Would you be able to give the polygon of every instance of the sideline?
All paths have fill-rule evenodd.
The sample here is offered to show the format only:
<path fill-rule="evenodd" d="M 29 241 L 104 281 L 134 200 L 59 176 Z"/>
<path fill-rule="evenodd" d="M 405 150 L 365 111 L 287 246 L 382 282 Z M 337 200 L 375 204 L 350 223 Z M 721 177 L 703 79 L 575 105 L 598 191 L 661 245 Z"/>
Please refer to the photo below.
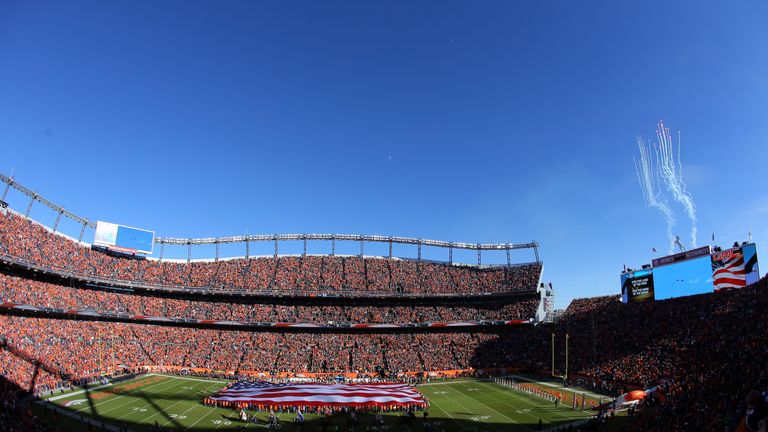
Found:
<path fill-rule="evenodd" d="M 41 400 L 46 401 L 54 401 L 85 393 L 87 391 L 84 389 L 80 390 L 67 393 L 62 394 L 57 396 L 41 399 Z M 110 383 L 105 384 L 94 387 L 88 389 L 88 391 L 95 390 L 111 386 L 114 384 L 110 382 Z"/>
<path fill-rule="evenodd" d="M 450 385 L 459 383 L 463 383 L 483 381 L 489 381 L 489 379 L 485 378 L 480 379 L 480 378 L 476 379 L 466 379 L 451 381 L 443 381 L 439 382 L 429 383 L 416 384 L 415 386 L 419 387 L 424 386 L 446 385 Z"/>
<path fill-rule="evenodd" d="M 149 373 L 145 376 L 161 376 L 170 378 L 186 380 L 191 381 L 206 382 L 210 382 L 226 384 L 233 381 L 226 381 L 210 379 L 196 378 L 166 374 L 162 373 Z"/>
<path fill-rule="evenodd" d="M 577 390 L 573 388 L 565 387 L 561 385 L 554 384 L 549 382 L 526 377 L 517 375 L 513 375 L 505 377 L 498 377 L 501 378 L 512 378 L 527 382 L 543 385 L 552 388 L 556 388 L 563 391 L 576 394 L 589 396 L 593 398 L 608 400 L 612 400 L 616 398 L 610 396 L 598 394 L 587 390 Z"/>
<path fill-rule="evenodd" d="M 78 414 L 75 412 L 59 406 L 55 404 L 47 404 L 47 408 L 60 414 L 71 418 L 86 425 L 93 425 L 98 428 L 114 432 L 121 432 L 122 429 L 114 425 L 108 423 L 96 421 L 95 419 L 86 415 Z M 46 405 L 45 400 L 43 400 L 34 402 L 41 405 Z M 45 423 L 53 419 L 45 419 Z"/>

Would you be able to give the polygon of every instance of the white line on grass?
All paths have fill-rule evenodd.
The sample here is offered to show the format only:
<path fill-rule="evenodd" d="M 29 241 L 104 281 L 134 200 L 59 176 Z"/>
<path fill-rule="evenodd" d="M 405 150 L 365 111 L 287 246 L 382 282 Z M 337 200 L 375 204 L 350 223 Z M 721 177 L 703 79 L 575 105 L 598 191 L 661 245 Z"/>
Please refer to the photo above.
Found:
<path fill-rule="evenodd" d="M 211 410 L 207 413 L 204 415 L 200 416 L 200 418 L 184 430 L 186 431 L 190 429 L 202 420 L 208 417 L 211 413 L 216 411 L 216 408 L 211 408 Z"/>
<path fill-rule="evenodd" d="M 191 407 L 179 414 L 177 418 L 186 414 L 190 411 L 196 408 L 197 408 L 197 406 L 193 404 Z M 168 421 L 161 426 L 163 426 L 168 425 L 166 424 L 171 423 L 170 419 L 169 421 Z"/>
<path fill-rule="evenodd" d="M 192 381 L 205 382 L 209 382 L 222 383 L 224 384 L 232 382 L 230 381 L 217 380 L 209 379 L 205 379 L 188 377 L 158 373 L 151 373 L 146 375 L 149 376 L 153 375 L 156 376 L 160 376 L 177 379 Z"/>
<path fill-rule="evenodd" d="M 419 384 L 416 386 L 427 386 L 446 385 L 451 385 L 459 383 L 465 383 L 481 381 L 483 380 L 473 379 L 464 379 L 466 380 L 445 381 L 441 382 L 427 383 Z"/>
<path fill-rule="evenodd" d="M 172 423 L 177 418 L 171 417 L 171 413 L 165 412 L 172 407 L 178 404 L 187 401 L 183 400 L 179 400 L 166 407 L 160 407 L 158 403 L 158 408 L 153 407 L 151 408 L 155 408 L 156 412 L 148 417 L 147 417 L 141 421 L 146 421 L 155 416 L 160 414 L 164 414 L 168 417 L 171 419 L 162 425 L 164 426 L 169 423 Z M 181 393 L 178 392 L 174 394 Z"/>
<path fill-rule="evenodd" d="M 455 423 L 461 428 L 464 429 L 465 427 L 445 409 L 437 405 L 431 404 L 430 407 L 434 407 L 434 408 L 438 409 L 444 413 Z"/>
<path fill-rule="evenodd" d="M 218 413 L 219 408 L 217 407 L 212 407 L 209 412 L 202 416 L 195 422 L 186 429 L 185 430 L 185 431 L 191 429 L 194 425 L 203 420 L 208 419 L 210 415 L 214 413 Z M 233 422 L 227 418 L 226 418 L 221 420 L 221 421 L 216 428 L 217 429 L 224 424 L 225 421 L 228 421 Z M 216 420 L 216 416 L 214 416 L 212 420 Z"/>
<path fill-rule="evenodd" d="M 555 416 L 560 418 L 567 425 L 579 424 L 584 421 L 592 417 L 592 415 L 583 411 L 571 410 L 567 405 L 560 404 L 560 409 L 549 405 L 554 403 L 529 394 L 518 389 L 504 386 L 493 382 L 490 387 L 495 391 L 506 394 L 527 405 L 530 405 L 537 409 L 545 410 Z M 550 426 L 552 428 L 563 427 L 562 423 L 558 425 Z M 549 407 L 543 405 L 534 401 L 541 399 L 541 401 Z M 551 418 L 545 422 L 549 424 L 554 424 Z M 567 415 L 563 413 L 567 411 L 573 413 L 573 415 Z"/>
<path fill-rule="evenodd" d="M 83 414 L 83 410 L 94 407 L 101 404 L 108 402 L 114 401 L 122 397 L 127 395 L 124 394 L 119 396 L 112 399 L 105 400 L 105 401 L 90 405 L 78 410 L 71 410 L 64 407 L 58 406 L 54 403 L 54 407 L 64 410 L 72 415 L 69 416 L 76 419 L 77 413 Z M 90 418 L 94 418 L 94 420 L 98 420 L 102 423 L 109 424 L 108 421 L 102 418 L 103 414 L 107 412 L 111 411 L 117 408 L 123 407 L 132 403 L 132 401 L 127 403 L 111 409 L 106 410 L 100 413 L 84 413 Z M 173 381 L 170 380 L 166 380 L 143 388 L 145 389 L 165 384 Z M 111 428 L 115 426 L 110 425 Z"/>
<path fill-rule="evenodd" d="M 496 384 L 494 390 L 503 393 L 505 389 L 511 396 L 520 401 L 529 405 L 532 405 L 537 408 L 542 406 L 533 401 L 538 399 L 547 404 L 553 404 L 555 403 L 539 397 L 522 391 L 518 389 Z M 566 409 L 572 409 L 568 406 L 561 403 L 559 410 L 557 407 L 554 411 L 550 411 L 557 416 L 569 420 L 573 419 L 573 417 L 561 414 Z M 588 416 L 591 417 L 592 415 L 583 411 L 573 410 L 573 413 L 578 413 L 578 415 Z"/>
<path fill-rule="evenodd" d="M 475 398 L 471 396 L 468 392 L 464 392 L 460 390 L 457 390 L 461 393 L 473 400 L 495 412 L 505 418 L 516 424 L 519 424 L 520 426 L 532 431 L 534 430 L 526 426 L 494 409 L 490 406 Z M 493 428 L 499 430 L 492 423 L 487 423 Z M 462 406 L 463 409 L 467 409 L 466 408 Z"/>
<path fill-rule="evenodd" d="M 162 407 L 159 402 L 156 403 L 157 407 L 150 404 L 145 405 L 137 407 L 138 409 L 145 408 L 152 408 L 156 410 L 156 412 L 149 416 L 141 420 L 145 422 L 151 418 L 159 414 L 163 413 L 170 408 L 175 405 L 182 402 L 186 402 L 185 400 L 181 399 L 166 407 Z M 123 419 L 123 418 L 133 414 L 133 411 L 129 411 L 129 412 L 118 418 L 117 420 Z M 188 389 L 182 387 L 178 392 L 172 393 L 175 395 L 183 392 Z M 158 399 L 163 400 L 163 396 L 158 396 L 157 400 Z M 164 424 L 172 422 L 174 418 L 170 418 L 172 419 Z M 182 383 L 177 382 L 178 385 Z"/>
<path fill-rule="evenodd" d="M 455 404 L 470 415 L 477 416 L 478 414 L 473 413 L 466 407 L 462 404 L 458 402 L 458 398 L 448 398 L 452 404 Z M 484 420 L 480 420 L 480 423 L 484 423 L 497 431 L 501 432 L 501 430 L 491 423 Z M 473 400 L 475 399 L 458 389 L 454 388 L 454 390 L 463 395 L 468 397 Z M 520 423 L 503 415 L 501 415 L 516 424 Z M 462 428 L 466 429 L 466 427 L 460 424 Z M 520 426 L 525 427 L 525 425 L 520 424 Z M 488 406 L 483 404 L 481 405 Z M 444 412 L 448 412 L 444 410 Z"/>
<path fill-rule="evenodd" d="M 566 421 L 575 421 L 579 419 L 575 418 L 561 414 L 560 409 L 556 408 L 552 411 L 543 405 L 533 401 L 530 397 L 519 395 L 511 389 L 505 392 L 505 389 L 500 386 L 490 386 L 492 390 L 510 396 L 519 401 L 527 405 L 532 406 L 537 409 L 547 410 L 556 416 L 563 418 Z M 530 413 L 523 412 L 523 413 L 536 419 L 541 418 Z M 503 400 L 502 401 L 503 403 L 513 408 L 518 408 Z M 549 403 L 548 401 L 542 399 L 542 402 Z M 547 420 L 546 423 L 552 423 L 551 421 Z"/>
<path fill-rule="evenodd" d="M 119 396 L 96 403 L 74 411 L 77 412 L 82 412 L 87 409 L 95 407 L 105 403 L 112 402 L 123 397 L 133 395 L 127 394 L 121 394 Z M 143 390 L 158 386 L 159 386 L 174 382 L 171 380 L 167 380 L 154 384 L 141 388 Z M 93 413 L 96 415 L 100 416 L 117 408 L 134 403 L 132 401 L 125 404 L 107 410 L 100 413 Z"/>

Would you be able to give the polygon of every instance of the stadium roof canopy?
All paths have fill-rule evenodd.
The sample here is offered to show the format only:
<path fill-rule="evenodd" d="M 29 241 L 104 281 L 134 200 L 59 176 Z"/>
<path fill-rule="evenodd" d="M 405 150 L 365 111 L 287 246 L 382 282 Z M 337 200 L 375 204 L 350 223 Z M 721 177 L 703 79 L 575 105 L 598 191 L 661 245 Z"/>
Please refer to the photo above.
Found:
<path fill-rule="evenodd" d="M 418 256 L 421 260 L 421 247 L 425 246 L 452 249 L 474 250 L 478 252 L 478 265 L 481 261 L 480 251 L 508 251 L 522 249 L 533 249 L 538 263 L 538 242 L 534 241 L 526 243 L 478 243 L 454 242 L 417 238 L 394 236 L 343 234 L 311 234 L 271 234 L 219 237 L 191 238 L 155 237 L 153 243 L 161 245 L 161 258 L 162 256 L 162 246 L 167 245 L 216 245 L 229 243 L 245 243 L 247 249 L 249 242 L 261 242 L 270 241 L 275 243 L 275 255 L 277 255 L 277 243 L 281 241 L 304 241 L 306 246 L 306 241 L 332 241 L 335 249 L 335 241 L 346 241 L 359 242 L 362 256 L 364 242 L 389 243 L 389 256 L 392 257 L 392 244 L 403 244 L 416 245 L 418 249 Z M 81 242 L 86 228 L 96 229 L 96 222 L 77 215 L 65 209 L 19 183 L 11 177 L 0 174 L 0 180 L 7 185 L 0 199 L 4 201 L 11 187 L 31 198 L 24 214 L 28 216 L 34 203 L 38 202 L 53 210 L 58 215 L 52 230 L 57 229 L 61 216 L 67 217 L 82 226 L 78 240 Z M 449 259 L 452 263 L 452 251 Z"/>

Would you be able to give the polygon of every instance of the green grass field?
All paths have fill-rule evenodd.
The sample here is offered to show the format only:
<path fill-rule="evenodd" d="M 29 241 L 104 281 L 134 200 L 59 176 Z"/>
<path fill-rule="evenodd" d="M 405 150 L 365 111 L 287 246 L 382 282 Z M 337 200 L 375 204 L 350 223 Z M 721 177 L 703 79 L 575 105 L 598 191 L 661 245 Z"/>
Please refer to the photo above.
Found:
<path fill-rule="evenodd" d="M 239 422 L 236 410 L 205 406 L 199 401 L 226 385 L 225 381 L 151 374 L 115 385 L 54 395 L 47 399 L 50 403 L 68 410 L 74 417 L 53 413 L 53 408 L 38 404 L 35 410 L 39 415 L 52 420 L 64 431 L 87 430 L 87 421 L 98 425 L 104 422 L 110 430 L 119 430 L 113 427 L 125 427 L 133 431 L 150 431 L 156 423 L 165 430 L 218 430 L 222 431 L 267 429 L 265 413 L 258 413 L 259 424 Z M 577 411 L 563 406 L 555 407 L 553 403 L 491 382 L 470 380 L 424 384 L 418 388 L 431 402 L 428 420 L 437 432 L 489 432 L 538 430 L 539 418 L 546 429 L 588 417 L 590 413 Z M 307 422 L 300 427 L 292 423 L 293 413 L 281 414 L 281 432 L 321 431 L 320 418 L 311 414 L 306 415 Z M 398 412 L 385 415 L 386 426 L 382 429 L 388 432 L 419 432 L 426 429 L 420 414 L 417 420 L 409 425 L 400 424 Z M 333 425 L 343 432 L 347 430 L 345 414 L 336 414 L 333 418 Z M 371 415 L 360 415 L 359 431 L 363 431 L 370 422 Z"/>

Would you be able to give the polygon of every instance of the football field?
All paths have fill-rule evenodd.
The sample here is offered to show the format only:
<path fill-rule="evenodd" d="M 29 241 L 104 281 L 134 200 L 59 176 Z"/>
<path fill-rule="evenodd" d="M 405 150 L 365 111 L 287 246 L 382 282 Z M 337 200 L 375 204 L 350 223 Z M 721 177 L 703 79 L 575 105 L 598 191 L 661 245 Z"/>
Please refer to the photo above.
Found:
<path fill-rule="evenodd" d="M 218 430 L 223 431 L 269 429 L 266 423 L 267 413 L 250 412 L 258 417 L 259 423 L 247 423 L 239 421 L 236 410 L 205 406 L 200 401 L 226 385 L 226 381 L 198 378 L 148 374 L 135 379 L 111 385 L 54 395 L 48 398 L 49 404 L 36 406 L 37 413 L 56 422 L 63 431 L 87 430 L 87 423 L 110 430 L 152 431 L 156 424 L 163 430 L 186 431 Z M 425 419 L 417 412 L 417 419 L 409 424 L 401 423 L 400 412 L 385 413 L 385 424 L 380 430 L 391 432 L 443 431 L 448 432 L 482 432 L 531 431 L 539 429 L 539 419 L 546 429 L 588 417 L 591 413 L 578 411 L 562 405 L 556 407 L 552 402 L 492 382 L 475 380 L 461 380 L 420 385 L 418 389 L 430 400 L 429 416 Z M 301 426 L 293 423 L 294 413 L 282 413 L 280 417 L 281 431 L 289 432 L 314 431 L 323 429 L 319 415 L 306 414 L 306 423 Z M 341 413 L 332 415 L 332 425 L 325 427 L 329 431 L 347 431 L 347 416 Z M 371 424 L 372 414 L 362 414 L 356 430 L 363 431 Z"/>

